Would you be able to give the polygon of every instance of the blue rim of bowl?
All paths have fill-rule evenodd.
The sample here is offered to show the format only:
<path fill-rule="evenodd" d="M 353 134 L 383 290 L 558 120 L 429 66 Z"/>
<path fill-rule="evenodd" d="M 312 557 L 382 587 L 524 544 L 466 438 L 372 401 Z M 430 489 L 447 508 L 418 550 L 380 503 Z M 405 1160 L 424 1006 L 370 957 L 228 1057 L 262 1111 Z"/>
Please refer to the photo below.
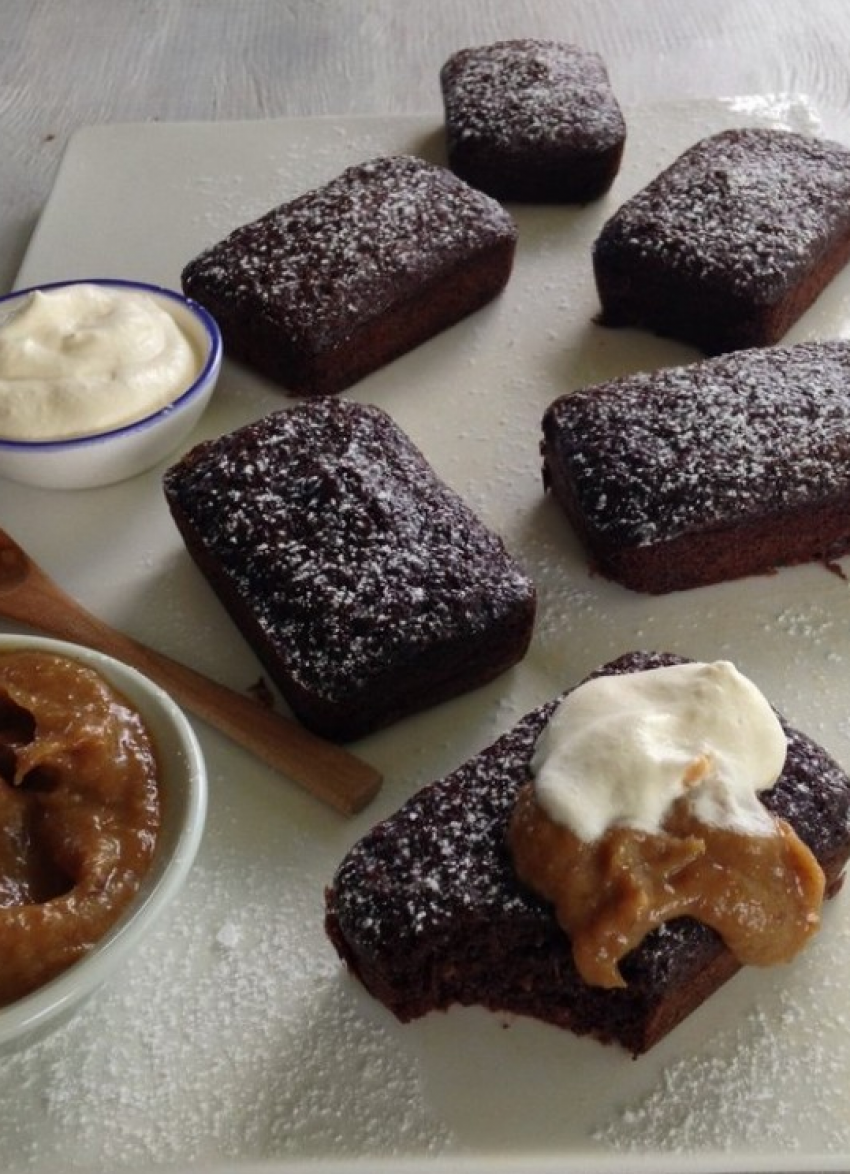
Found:
<path fill-rule="evenodd" d="M 214 317 L 200 304 L 172 289 L 152 283 L 123 278 L 79 278 L 40 284 L 13 291 L 0 297 L 0 314 L 7 303 L 34 293 L 59 289 L 81 284 L 140 290 L 169 300 L 190 310 L 201 322 L 210 344 L 208 354 L 202 368 L 190 386 L 175 400 L 151 414 L 121 427 L 91 435 L 55 440 L 35 441 L 17 440 L 0 437 L 0 450 L 10 452 L 36 452 L 59 451 L 103 443 L 113 438 L 146 430 L 160 418 L 170 414 L 195 395 L 222 359 L 223 345 L 220 329 Z"/>

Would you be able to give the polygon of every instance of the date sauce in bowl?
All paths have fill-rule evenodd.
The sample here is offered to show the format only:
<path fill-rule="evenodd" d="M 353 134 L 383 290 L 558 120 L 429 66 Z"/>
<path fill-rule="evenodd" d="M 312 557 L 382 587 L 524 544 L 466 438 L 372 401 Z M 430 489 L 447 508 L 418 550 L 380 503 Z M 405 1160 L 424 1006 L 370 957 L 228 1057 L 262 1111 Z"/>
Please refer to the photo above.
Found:
<path fill-rule="evenodd" d="M 0 982 L 0 1049 L 20 1046 L 56 1025 L 88 998 L 136 948 L 183 885 L 199 846 L 206 810 L 206 773 L 200 748 L 188 720 L 167 694 L 135 670 L 95 651 L 45 637 L 0 636 L 0 955 L 4 960 Z"/>

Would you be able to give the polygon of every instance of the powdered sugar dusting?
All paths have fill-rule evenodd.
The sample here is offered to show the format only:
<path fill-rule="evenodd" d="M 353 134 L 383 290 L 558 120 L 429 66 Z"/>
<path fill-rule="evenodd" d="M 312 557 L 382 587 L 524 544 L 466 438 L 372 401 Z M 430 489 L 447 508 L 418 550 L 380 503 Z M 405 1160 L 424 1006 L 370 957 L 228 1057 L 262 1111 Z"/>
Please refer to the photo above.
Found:
<path fill-rule="evenodd" d="M 473 190 L 446 170 L 416 158 L 402 155 L 375 159 L 348 169 L 337 178 L 235 230 L 226 239 L 208 248 L 186 267 L 183 278 L 186 289 L 200 300 L 237 307 L 240 315 L 258 314 L 285 329 L 286 338 L 312 352 L 345 337 L 360 324 L 452 272 L 461 261 L 485 252 L 504 239 L 514 240 L 516 230 L 510 217 L 494 199 Z"/>
<path fill-rule="evenodd" d="M 838 498 L 850 491 L 850 393 L 850 345 L 836 342 L 741 352 L 695 365 L 628 377 L 563 397 L 550 408 L 550 459 L 566 469 L 589 529 L 607 543 L 629 546 L 671 540 L 683 534 L 767 516 L 781 516 Z"/>
<path fill-rule="evenodd" d="M 531 148 L 569 147 L 575 150 L 604 151 L 623 138 L 626 126 L 612 90 L 604 64 L 599 54 L 562 42 L 518 39 L 460 51 L 447 61 L 441 73 L 446 110 L 446 121 L 450 146 L 476 142 L 515 152 Z"/>
<path fill-rule="evenodd" d="M 596 259 L 604 265 L 616 258 L 617 270 L 650 263 L 654 274 L 660 269 L 677 280 L 700 283 L 712 293 L 751 297 L 757 305 L 771 304 L 820 261 L 830 241 L 850 229 L 850 151 L 844 146 L 788 131 L 756 128 L 723 132 L 699 142 L 616 212 L 604 227 L 595 246 Z M 645 296 L 641 281 L 635 280 L 636 302 Z"/>
<path fill-rule="evenodd" d="M 355 704 L 396 670 L 411 674 L 437 649 L 463 648 L 468 665 L 478 656 L 471 643 L 493 635 L 493 647 L 483 654 L 499 659 L 499 634 L 526 627 L 532 616 L 534 592 L 531 582 L 508 555 L 500 539 L 482 525 L 461 499 L 438 479 L 417 449 L 381 410 L 344 400 L 323 398 L 272 415 L 234 434 L 200 447 L 166 476 L 166 492 L 207 562 L 215 562 L 228 583 L 227 591 L 245 605 L 282 677 L 331 702 Z M 373 695 L 369 705 L 380 706 L 381 698 Z"/>
<path fill-rule="evenodd" d="M 762 990 L 743 1017 L 720 1031 L 698 1051 L 666 1064 L 648 1092 L 622 1106 L 594 1131 L 595 1139 L 613 1151 L 632 1153 L 756 1153 L 763 1150 L 844 1153 L 850 1148 L 850 1126 L 847 1122 L 844 1076 L 850 1061 L 846 1044 L 847 1019 L 844 1014 L 823 1008 L 832 1004 L 844 977 L 823 964 L 816 970 L 818 947 L 814 946 L 791 980 L 786 975 L 781 985 L 760 975 Z M 811 1072 L 818 1086 L 816 1101 L 800 1095 L 801 1070 Z M 829 933 L 847 939 L 847 930 L 831 921 Z"/>
<path fill-rule="evenodd" d="M 364 953 L 399 960 L 402 966 L 413 941 L 422 934 L 440 936 L 450 930 L 460 908 L 488 909 L 509 915 L 511 908 L 537 904 L 516 885 L 506 892 L 503 833 L 520 784 L 528 777 L 533 746 L 545 719 L 543 710 L 523 719 L 513 730 L 442 781 L 419 793 L 388 821 L 359 841 L 341 864 L 334 881 L 333 908 L 343 930 Z"/>
<path fill-rule="evenodd" d="M 554 701 L 528 714 L 509 732 L 440 781 L 422 790 L 398 811 L 355 844 L 338 868 L 329 897 L 331 920 L 351 957 L 377 980 L 394 1009 L 416 1013 L 457 1000 L 540 1014 L 617 1041 L 628 1047 L 639 1038 L 642 1022 L 659 991 L 686 980 L 687 960 L 715 947 L 703 927 L 686 920 L 671 921 L 649 936 L 630 956 L 627 982 L 634 985 L 635 1005 L 629 1006 L 630 990 L 606 991 L 583 986 L 571 970 L 567 946 L 550 910 L 518 881 L 506 847 L 507 824 L 520 787 L 530 777 L 532 752 Z M 850 830 L 850 780 L 825 752 L 797 731 L 787 728 L 787 761 L 775 786 L 760 796 L 771 811 L 790 821 L 801 838 L 824 863 L 845 854 Z M 667 654 L 631 653 L 599 670 L 604 673 L 634 672 L 677 661 Z M 491 967 L 489 934 L 502 935 L 497 948 L 503 966 Z M 555 987 L 546 966 L 538 963 L 560 951 L 550 969 L 559 976 Z M 525 961 L 515 967 L 513 960 L 525 947 Z M 529 924 L 536 926 L 529 942 L 523 938 Z"/>
<path fill-rule="evenodd" d="M 787 714 L 850 762 L 850 729 L 845 710 L 850 624 L 846 582 L 814 566 L 663 597 L 637 595 L 588 572 L 572 532 L 540 487 L 535 434 L 543 409 L 559 391 L 691 357 L 660 338 L 597 329 L 588 250 L 619 192 L 635 190 L 694 140 L 723 126 L 765 121 L 817 132 L 809 107 L 772 96 L 757 110 L 723 101 L 652 105 L 627 111 L 630 133 L 622 175 L 609 201 L 582 209 L 518 209 L 522 239 L 513 278 L 499 302 L 354 390 L 353 395 L 385 406 L 456 489 L 523 557 L 541 588 L 540 622 L 531 652 L 517 669 L 493 685 L 371 738 L 361 752 L 385 770 L 385 791 L 355 822 L 340 822 L 308 799 L 202 731 L 224 784 L 211 803 L 207 848 L 181 906 L 145 954 L 58 1036 L 3 1060 L 2 1164 L 7 1171 L 147 1169 L 153 1160 L 200 1167 L 287 1160 L 299 1168 L 318 1154 L 363 1166 L 448 1148 L 441 1171 L 482 1164 L 576 1168 L 673 1168 L 652 1146 L 688 1145 L 678 1117 L 693 1116 L 693 1146 L 725 1146 L 729 1136 L 753 1136 L 753 1167 L 779 1169 L 797 1145 L 802 1169 L 825 1140 L 845 1159 L 850 1060 L 846 984 L 850 955 L 848 894 L 835 901 L 802 983 L 787 969 L 741 975 L 642 1061 L 539 1024 L 462 1010 L 401 1027 L 344 976 L 318 926 L 323 888 L 351 842 L 420 785 L 445 774 L 537 704 L 624 647 L 660 647 L 736 661 Z M 235 227 L 364 159 L 394 151 L 441 150 L 438 113 L 411 120 L 392 118 L 194 124 L 190 127 L 100 128 L 71 145 L 79 185 L 65 169 L 25 264 L 28 279 L 60 277 L 79 259 L 173 284 L 183 261 Z M 242 689 L 257 680 L 257 664 L 190 566 L 161 501 L 157 474 L 78 502 L 59 494 L 39 516 L 37 558 L 103 617 Z M 229 363 L 203 430 L 209 436 L 281 406 L 279 392 Z M 800 326 L 801 336 L 835 337 L 847 331 L 847 271 Z M 5 525 L 28 533 L 33 495 L 4 486 Z M 768 1104 L 745 1073 L 751 1028 L 762 1074 L 781 1073 Z M 632 1111 L 636 1120 L 614 1152 L 614 1142 L 589 1139 L 590 1130 Z M 674 1070 L 668 1098 L 646 1103 L 660 1067 Z M 783 989 L 794 1002 L 787 1018 L 768 993 Z M 258 858 L 257 829 L 271 828 L 269 854 Z M 740 1048 L 715 1047 L 714 1027 L 726 1042 L 740 1028 Z M 711 1164 L 691 1151 L 677 1169 Z M 118 1119 L 123 1105 L 132 1106 L 132 1122 Z M 250 820 L 244 801 L 259 790 Z"/>
<path fill-rule="evenodd" d="M 218 843 L 211 864 L 202 863 L 193 873 L 187 897 L 119 979 L 67 1025 L 26 1052 L 4 1057 L 4 1129 L 14 1136 L 17 1160 L 5 1170 L 83 1169 L 100 1174 L 120 1168 L 258 1161 L 271 1157 L 440 1152 L 447 1140 L 446 1130 L 430 1118 L 414 1064 L 385 1029 L 357 1007 L 322 939 L 321 910 L 285 860 L 272 867 L 268 857 L 253 864 Z M 101 1025 L 117 1018 L 127 1026 L 121 1034 L 101 1030 Z M 73 1158 L 68 1153 L 67 1138 L 74 1137 Z"/>

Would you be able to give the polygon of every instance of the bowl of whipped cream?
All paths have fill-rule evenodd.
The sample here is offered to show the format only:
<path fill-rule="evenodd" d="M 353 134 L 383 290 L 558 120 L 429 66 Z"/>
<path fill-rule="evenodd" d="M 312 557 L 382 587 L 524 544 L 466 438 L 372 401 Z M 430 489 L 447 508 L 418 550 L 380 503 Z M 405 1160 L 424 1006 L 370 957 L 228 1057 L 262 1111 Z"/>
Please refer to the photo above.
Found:
<path fill-rule="evenodd" d="M 20 290 L 0 299 L 0 476 L 45 488 L 78 489 L 107 485 L 142 473 L 173 453 L 193 429 L 212 396 L 222 365 L 222 339 L 216 321 L 202 306 L 170 289 L 137 281 L 99 278 L 56 283 Z"/>

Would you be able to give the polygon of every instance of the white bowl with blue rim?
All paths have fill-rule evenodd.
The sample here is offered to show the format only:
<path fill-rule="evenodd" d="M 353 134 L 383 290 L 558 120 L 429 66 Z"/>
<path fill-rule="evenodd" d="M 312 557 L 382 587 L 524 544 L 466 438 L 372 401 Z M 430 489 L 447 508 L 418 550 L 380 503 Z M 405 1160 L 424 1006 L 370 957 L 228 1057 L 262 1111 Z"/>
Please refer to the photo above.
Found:
<path fill-rule="evenodd" d="M 191 383 L 179 389 L 170 403 L 128 424 L 67 439 L 23 440 L 0 436 L 0 476 L 19 482 L 44 488 L 79 489 L 102 486 L 130 478 L 149 469 L 175 452 L 194 428 L 208 404 L 219 377 L 223 352 L 220 328 L 206 309 L 176 291 L 144 282 L 109 278 L 55 282 L 20 290 L 0 298 L 0 326 L 35 293 L 62 290 L 75 285 L 95 285 L 119 293 L 130 292 L 148 295 L 173 318 L 196 354 L 196 373 Z"/>

